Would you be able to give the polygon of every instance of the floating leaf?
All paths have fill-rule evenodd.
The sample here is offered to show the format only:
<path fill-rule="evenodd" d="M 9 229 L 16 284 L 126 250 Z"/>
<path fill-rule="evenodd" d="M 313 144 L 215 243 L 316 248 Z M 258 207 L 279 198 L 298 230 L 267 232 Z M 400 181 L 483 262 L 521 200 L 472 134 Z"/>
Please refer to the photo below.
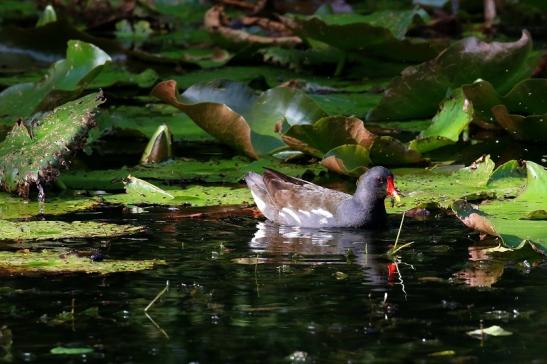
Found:
<path fill-rule="evenodd" d="M 143 231 L 142 227 L 127 225 L 122 225 L 92 222 L 83 222 L 77 221 L 69 223 L 61 221 L 40 221 L 18 222 L 11 222 L 4 220 L 0 220 L 0 240 L 34 240 L 57 239 L 82 238 L 99 237 L 111 237 L 132 234 Z"/>
<path fill-rule="evenodd" d="M 57 21 L 57 15 L 54 8 L 50 5 L 48 4 L 44 9 L 37 22 L 36 27 L 40 27 L 45 25 L 49 23 L 52 23 Z"/>
<path fill-rule="evenodd" d="M 522 179 L 513 178 L 507 181 L 491 185 L 487 184 L 491 176 L 495 175 L 493 161 L 487 156 L 476 161 L 470 166 L 456 170 L 451 169 L 447 170 L 442 168 L 426 169 L 409 168 L 393 170 L 397 186 L 404 196 L 393 211 L 403 212 L 414 207 L 433 203 L 443 208 L 450 208 L 453 202 L 459 199 L 479 200 L 501 196 L 516 196 L 521 190 L 523 183 Z"/>
<path fill-rule="evenodd" d="M 207 162 L 192 160 L 178 159 L 148 166 L 138 166 L 131 168 L 123 168 L 107 170 L 96 170 L 92 171 L 72 170 L 63 173 L 60 179 L 68 188 L 75 189 L 93 190 L 97 189 L 106 190 L 118 190 L 124 187 L 120 180 L 130 174 L 138 178 L 159 181 L 194 182 L 198 181 L 214 183 L 215 182 L 236 183 L 241 181 L 247 172 L 253 172 L 262 173 L 265 167 L 269 167 L 291 176 L 300 177 L 306 173 L 317 174 L 325 169 L 318 165 L 302 165 L 282 163 L 276 160 L 263 159 L 258 161 L 250 162 L 245 159 L 233 158 L 235 159 L 211 160 Z"/>
<path fill-rule="evenodd" d="M 28 125 L 23 122 L 18 122 L 0 145 L 0 185 L 6 192 L 17 192 L 24 197 L 28 197 L 30 185 L 40 185 L 55 180 L 59 173 L 59 168 L 67 166 L 69 158 L 75 151 L 82 147 L 89 129 L 93 124 L 92 112 L 104 101 L 101 93 L 95 93 L 65 104 Z"/>
<path fill-rule="evenodd" d="M 0 219 L 5 219 L 24 218 L 42 214 L 47 215 L 59 215 L 89 209 L 96 207 L 100 204 L 100 200 L 96 198 L 68 196 L 48 197 L 45 202 L 31 201 L 24 201 L 20 198 L 4 192 L 0 192 Z"/>
<path fill-rule="evenodd" d="M 473 108 L 466 100 L 462 90 L 458 89 L 454 92 L 454 96 L 448 99 L 441 105 L 441 109 L 433 118 L 432 123 L 427 129 L 423 130 L 418 138 L 411 142 L 411 148 L 421 153 L 424 153 L 443 146 L 457 142 L 462 131 L 468 126 L 472 119 L 473 113 Z"/>
<path fill-rule="evenodd" d="M 491 235 L 500 237 L 506 247 L 513 249 L 521 248 L 525 242 L 529 242 L 537 250 L 547 254 L 547 223 L 539 219 L 530 219 L 530 214 L 542 214 L 537 211 L 547 210 L 547 171 L 541 166 L 527 160 L 527 185 L 525 190 L 513 200 L 496 200 L 481 204 L 479 209 L 464 201 L 457 201 L 453 204 L 452 209 L 464 224 L 473 229 Z"/>
<path fill-rule="evenodd" d="M 388 120 L 400 120 L 425 118 L 434 114 L 439 104 L 445 96 L 447 91 L 472 82 L 479 78 L 490 81 L 499 92 L 506 92 L 516 83 L 531 74 L 533 67 L 528 64 L 527 59 L 532 48 L 532 42 L 529 33 L 525 31 L 517 42 L 507 43 L 498 42 L 486 43 L 472 37 L 464 39 L 453 44 L 432 60 L 418 65 L 406 68 L 399 77 L 393 80 L 385 92 L 381 102 L 367 115 L 367 120 L 371 121 Z"/>
<path fill-rule="evenodd" d="M 318 120 L 311 125 L 293 125 L 283 136 L 283 141 L 294 149 L 300 150 L 316 157 L 321 157 L 330 150 L 338 146 L 345 144 L 358 144 L 366 148 L 371 146 L 376 136 L 365 128 L 362 120 L 355 117 L 329 116 Z"/>
<path fill-rule="evenodd" d="M 300 16 L 292 18 L 290 24 L 294 31 L 303 37 L 315 39 L 343 50 L 363 53 L 368 56 L 372 55 L 390 59 L 409 61 L 422 61 L 434 57 L 442 48 L 438 47 L 445 42 L 430 42 L 414 39 L 405 39 L 405 35 L 420 11 L 414 10 L 384 11 L 378 11 L 368 15 L 361 15 L 353 13 L 316 15 L 305 17 Z M 357 33 L 360 37 L 354 37 Z"/>
<path fill-rule="evenodd" d="M 367 169 L 367 167 L 371 162 L 369 155 L 369 151 L 363 146 L 354 144 L 348 144 L 336 147 L 325 154 L 321 163 L 324 166 L 330 170 L 338 173 L 357 177 L 364 173 Z"/>
<path fill-rule="evenodd" d="M 60 355 L 76 355 L 89 354 L 94 352 L 94 349 L 89 347 L 63 347 L 59 346 L 59 347 L 52 348 L 50 351 L 51 354 Z"/>
<path fill-rule="evenodd" d="M 104 260 L 100 262 L 95 262 L 88 257 L 81 257 L 68 250 L 65 249 L 61 250 L 43 250 L 40 252 L 34 252 L 22 251 L 16 252 L 0 251 L 0 272 L 23 274 L 60 274 L 67 273 L 108 274 L 120 272 L 130 272 L 151 269 L 156 265 L 165 264 L 163 260 Z"/>
<path fill-rule="evenodd" d="M 163 124 L 158 127 L 158 128 L 154 134 L 151 138 L 144 151 L 140 161 L 141 164 L 148 164 L 162 162 L 168 160 L 172 158 L 172 135 L 167 125 Z"/>
<path fill-rule="evenodd" d="M 135 85 L 141 88 L 150 88 L 155 84 L 159 77 L 156 71 L 150 68 L 148 68 L 139 73 L 132 73 L 122 66 L 112 63 L 107 63 L 93 79 L 89 81 L 85 88 L 90 89 L 105 88 L 115 86 Z"/>
<path fill-rule="evenodd" d="M 104 51 L 91 44 L 79 41 L 68 41 L 66 59 L 55 63 L 41 81 L 34 83 L 25 83 L 11 86 L 0 93 L 0 120 L 11 124 L 19 118 L 27 118 L 37 111 L 48 110 L 60 104 L 65 100 L 73 98 L 81 92 L 89 81 L 99 72 L 101 67 L 112 59 Z"/>
<path fill-rule="evenodd" d="M 463 86 L 464 93 L 469 101 L 473 104 L 476 111 L 474 120 L 481 126 L 488 128 L 493 128 L 495 124 L 491 124 L 494 120 L 506 130 L 513 137 L 517 139 L 541 142 L 547 141 L 547 132 L 545 126 L 545 122 L 547 114 L 547 79 L 529 79 L 521 82 L 514 86 L 506 96 L 500 96 L 489 82 L 481 80 L 470 85 Z"/>
<path fill-rule="evenodd" d="M 547 114 L 526 116 L 510 114 L 506 107 L 503 105 L 497 105 L 492 108 L 492 111 L 498 123 L 512 136 L 517 139 L 539 142 L 547 142 Z"/>
<path fill-rule="evenodd" d="M 474 330 L 467 332 L 467 334 L 475 338 L 480 339 L 484 337 L 484 335 L 495 336 L 508 336 L 512 335 L 512 332 L 510 332 L 497 325 L 494 325 L 487 328 Z"/>
<path fill-rule="evenodd" d="M 209 186 L 194 185 L 184 188 L 175 188 L 171 186 L 160 186 L 163 191 L 171 197 L 165 196 L 162 194 L 148 194 L 144 195 L 132 193 L 108 195 L 103 196 L 104 202 L 111 204 L 138 205 L 188 206 L 197 207 L 228 205 L 239 205 L 252 203 L 252 197 L 248 188 L 235 188 L 219 186 Z"/>
<path fill-rule="evenodd" d="M 285 121 L 290 125 L 303 124 L 309 124 L 326 114 L 309 98 L 302 92 L 286 88 L 273 88 L 257 96 L 252 89 L 240 83 L 229 81 L 220 80 L 209 83 L 198 84 L 189 88 L 178 98 L 175 81 L 165 81 L 153 87 L 152 94 L 167 103 L 176 107 L 190 116 L 199 126 L 222 142 L 254 159 L 270 154 L 285 146 L 279 134 Z"/>
<path fill-rule="evenodd" d="M 397 139 L 389 136 L 382 136 L 376 138 L 370 149 L 370 157 L 374 163 L 376 165 L 397 166 L 418 164 L 424 161 L 420 153 L 414 150 L 410 149 L 408 145 L 403 143 Z"/>
<path fill-rule="evenodd" d="M 133 177 L 130 175 L 124 179 L 124 185 L 126 193 L 131 196 L 138 200 L 139 198 L 146 199 L 150 199 L 171 200 L 175 197 L 162 189 L 150 183 L 140 179 Z"/>

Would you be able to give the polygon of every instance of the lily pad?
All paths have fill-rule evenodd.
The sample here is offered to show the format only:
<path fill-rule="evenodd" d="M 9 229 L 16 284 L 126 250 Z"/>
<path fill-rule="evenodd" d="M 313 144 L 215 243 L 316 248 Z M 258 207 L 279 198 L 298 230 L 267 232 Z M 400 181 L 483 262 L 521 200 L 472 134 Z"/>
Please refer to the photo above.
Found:
<path fill-rule="evenodd" d="M 303 165 L 284 163 L 274 160 L 263 159 L 258 161 L 250 162 L 246 159 L 234 158 L 235 159 L 213 160 L 207 162 L 183 159 L 174 160 L 148 166 L 138 166 L 131 168 L 122 168 L 118 169 L 85 171 L 79 170 L 69 170 L 59 178 L 68 188 L 75 189 L 93 190 L 97 189 L 104 190 L 119 190 L 123 189 L 122 179 L 129 175 L 156 183 L 157 181 L 196 182 L 206 182 L 213 183 L 217 182 L 232 183 L 241 182 L 246 172 L 254 172 L 261 173 L 265 167 L 273 168 L 291 176 L 300 177 L 307 173 L 316 174 L 325 170 L 319 165 Z"/>
<path fill-rule="evenodd" d="M 167 103 L 176 107 L 187 114 L 203 129 L 225 144 L 242 152 L 246 155 L 254 159 L 274 153 L 285 146 L 281 139 L 280 132 L 285 122 L 289 125 L 308 124 L 326 115 L 315 102 L 300 91 L 281 87 L 268 90 L 259 95 L 245 85 L 240 83 L 222 80 L 192 86 L 179 97 L 177 93 L 176 82 L 171 80 L 160 83 L 153 88 L 152 94 Z"/>
<path fill-rule="evenodd" d="M 466 99 L 461 89 L 457 89 L 453 97 L 446 100 L 442 105 L 440 110 L 433 118 L 432 123 L 427 129 L 423 130 L 418 138 L 410 143 L 411 148 L 422 153 L 428 152 L 443 146 L 457 142 L 461 133 L 469 124 L 472 120 L 473 114 L 473 107 Z"/>
<path fill-rule="evenodd" d="M 96 116 L 97 126 L 90 131 L 88 141 L 89 144 L 104 136 L 112 135 L 120 137 L 138 137 L 150 139 L 162 124 L 166 124 L 171 131 L 175 140 L 194 141 L 212 141 L 215 139 L 194 123 L 186 114 L 182 113 L 177 109 L 169 105 L 159 104 L 150 104 L 145 106 L 131 106 L 127 105 L 115 106 L 105 109 L 101 109 Z"/>
<path fill-rule="evenodd" d="M 494 325 L 487 328 L 474 330 L 467 332 L 467 334 L 473 337 L 480 339 L 486 335 L 491 336 L 508 336 L 512 335 L 512 332 L 508 331 L 497 325 Z"/>
<path fill-rule="evenodd" d="M 102 50 L 91 44 L 79 41 L 68 41 L 66 59 L 56 62 L 49 70 L 42 80 L 35 83 L 25 83 L 11 86 L 0 93 L 0 121 L 6 122 L 10 124 L 14 122 L 19 118 L 26 118 L 38 111 L 48 110 L 60 104 L 68 99 L 74 98 L 82 92 L 88 82 L 95 77 L 105 63 L 110 62 L 111 58 Z"/>
<path fill-rule="evenodd" d="M 529 242 L 537 250 L 547 254 L 547 223 L 543 221 L 538 211 L 547 210 L 547 171 L 541 166 L 527 160 L 527 185 L 525 190 L 514 199 L 510 200 L 496 200 L 481 204 L 478 208 L 465 201 L 457 201 L 453 204 L 452 209 L 464 224 L 480 232 L 499 237 L 508 248 L 515 249 L 522 247 L 524 243 Z"/>
<path fill-rule="evenodd" d="M 352 13 L 315 15 L 307 17 L 295 17 L 291 19 L 291 26 L 296 33 L 303 37 L 315 39 L 343 50 L 364 53 L 369 56 L 372 54 L 384 58 L 409 61 L 423 61 L 435 56 L 442 48 L 435 47 L 436 42 L 427 43 L 419 40 L 405 39 L 405 35 L 420 13 L 417 9 L 393 11 L 378 11 L 368 15 L 361 15 Z M 360 37 L 354 37 L 357 33 Z"/>
<path fill-rule="evenodd" d="M 293 125 L 282 137 L 284 142 L 292 148 L 320 158 L 332 149 L 345 144 L 358 144 L 368 149 L 374 141 L 376 135 L 368 131 L 365 127 L 362 120 L 354 117 L 331 116 L 319 119 L 311 125 Z"/>
<path fill-rule="evenodd" d="M 410 168 L 393 170 L 397 186 L 404 196 L 395 206 L 394 211 L 402 212 L 414 207 L 431 204 L 432 203 L 449 210 L 453 202 L 460 199 L 477 200 L 499 197 L 514 197 L 520 193 L 523 183 L 522 179 L 512 179 L 506 183 L 500 183 L 496 185 L 488 185 L 491 175 L 495 175 L 493 162 L 488 156 L 479 159 L 470 166 L 455 170 L 451 169 L 447 170 L 440 168 L 424 169 Z"/>
<path fill-rule="evenodd" d="M 55 347 L 50 350 L 51 355 L 52 354 L 59 355 L 76 355 L 89 354 L 94 352 L 94 349 L 90 347 Z"/>
<path fill-rule="evenodd" d="M 0 270 L 11 274 L 15 273 L 20 274 L 58 274 L 69 273 L 108 274 L 120 272 L 131 272 L 151 269 L 156 265 L 165 264 L 165 262 L 160 260 L 106 260 L 99 262 L 94 262 L 88 257 L 81 257 L 67 250 L 43 250 L 40 252 L 34 252 L 22 251 L 16 252 L 0 251 Z"/>
<path fill-rule="evenodd" d="M 167 125 L 162 123 L 158 128 L 154 134 L 150 139 L 142 155 L 140 163 L 143 164 L 149 164 L 161 162 L 171 159 L 173 154 L 172 151 L 172 141 L 173 137 Z"/>
<path fill-rule="evenodd" d="M 500 96 L 489 82 L 482 80 L 463 87 L 467 99 L 473 103 L 476 113 L 474 120 L 481 126 L 488 128 L 493 128 L 495 124 L 492 124 L 494 120 L 506 130 L 512 136 L 517 139 L 540 142 L 547 141 L 547 130 L 544 126 L 547 114 L 547 79 L 529 79 L 516 84 L 511 91 L 504 96 Z"/>
<path fill-rule="evenodd" d="M 148 193 L 144 195 L 139 193 L 116 194 L 103 196 L 104 202 L 111 204 L 138 205 L 188 206 L 197 207 L 229 205 L 239 205 L 252 203 L 252 197 L 248 188 L 236 188 L 220 186 L 208 186 L 194 185 L 183 188 L 178 188 L 171 186 L 167 186 L 159 185 L 163 193 L 152 194 Z"/>
<path fill-rule="evenodd" d="M 40 221 L 18 222 L 12 222 L 4 220 L 0 220 L 0 240 L 41 240 L 100 237 L 108 237 L 119 236 L 137 233 L 143 231 L 143 227 L 128 225 L 122 225 L 92 222 L 84 222 L 76 221 L 71 223 L 60 221 Z"/>
<path fill-rule="evenodd" d="M 18 121 L 6 138 L 0 145 L 0 185 L 6 192 L 17 192 L 24 197 L 28 197 L 30 185 L 40 185 L 55 180 L 59 173 L 59 168 L 67 166 L 70 156 L 77 150 L 81 148 L 89 130 L 93 125 L 92 113 L 104 100 L 101 93 L 94 93 L 63 105 L 29 125 Z"/>
<path fill-rule="evenodd" d="M 48 197 L 45 202 L 41 203 L 37 201 L 26 201 L 7 193 L 0 192 L 0 219 L 5 219 L 24 218 L 42 214 L 47 215 L 59 215 L 79 211 L 95 208 L 100 204 L 100 200 L 96 198 L 68 196 Z"/>
<path fill-rule="evenodd" d="M 364 173 L 371 162 L 368 149 L 360 145 L 352 144 L 342 145 L 335 148 L 325 154 L 321 163 L 323 165 L 330 170 L 342 174 L 357 177 Z"/>
<path fill-rule="evenodd" d="M 93 79 L 89 81 L 85 88 L 90 89 L 105 88 L 113 86 L 118 86 L 135 85 L 141 88 L 150 88 L 157 82 L 158 78 L 157 72 L 150 68 L 148 68 L 139 73 L 134 73 L 121 66 L 111 63 L 107 63 Z"/>
<path fill-rule="evenodd" d="M 500 92 L 508 92 L 512 86 L 532 73 L 533 67 L 528 60 L 532 47 L 531 35 L 525 31 L 517 42 L 502 43 L 498 42 L 486 43 L 472 37 L 464 39 L 453 44 L 433 59 L 424 63 L 406 68 L 399 77 L 392 81 L 379 104 L 368 114 L 367 119 L 371 121 L 416 119 L 429 117 L 434 114 L 439 104 L 444 98 L 449 89 L 453 89 L 472 82 L 479 78 L 489 81 Z"/>

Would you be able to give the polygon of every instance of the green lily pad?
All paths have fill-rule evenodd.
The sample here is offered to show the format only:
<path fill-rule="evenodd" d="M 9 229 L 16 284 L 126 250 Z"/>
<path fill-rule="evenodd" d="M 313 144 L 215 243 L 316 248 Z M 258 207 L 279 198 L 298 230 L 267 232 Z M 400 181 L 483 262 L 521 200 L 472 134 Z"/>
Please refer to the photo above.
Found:
<path fill-rule="evenodd" d="M 503 183 L 488 185 L 491 176 L 496 174 L 493 161 L 487 156 L 476 161 L 470 166 L 454 170 L 446 170 L 442 168 L 425 169 L 409 168 L 392 170 L 395 176 L 396 184 L 404 196 L 398 204 L 394 207 L 394 211 L 401 212 L 419 206 L 427 205 L 432 203 L 449 210 L 453 202 L 460 199 L 477 200 L 499 197 L 509 197 L 518 195 L 522 188 L 523 180 L 514 178 Z"/>
<path fill-rule="evenodd" d="M 303 93 L 292 89 L 280 87 L 268 90 L 259 95 L 245 85 L 237 82 L 220 80 L 209 83 L 198 84 L 189 88 L 179 98 L 175 81 L 165 81 L 153 87 L 152 94 L 167 103 L 176 107 L 187 114 L 203 129 L 225 144 L 242 152 L 249 157 L 256 159 L 260 156 L 267 156 L 285 147 L 279 134 L 285 121 L 288 125 L 309 124 L 326 115 L 317 104 Z"/>
<path fill-rule="evenodd" d="M 434 114 L 449 89 L 453 89 L 472 82 L 479 78 L 490 81 L 499 92 L 507 92 L 514 84 L 530 75 L 534 66 L 529 64 L 528 58 L 532 48 L 531 35 L 525 31 L 517 42 L 504 43 L 496 42 L 486 43 L 472 37 L 464 39 L 453 44 L 433 59 L 424 63 L 406 68 L 399 77 L 393 80 L 385 92 L 381 101 L 367 116 L 368 121 L 417 119 L 429 117 Z"/>
<path fill-rule="evenodd" d="M 239 205 L 252 203 L 253 199 L 248 188 L 236 188 L 220 186 L 208 186 L 194 185 L 183 188 L 178 188 L 171 186 L 167 186 L 159 185 L 164 194 L 148 194 L 144 195 L 136 193 L 116 194 L 103 196 L 104 203 L 112 204 L 135 205 L 152 205 L 175 206 L 187 206 L 198 207 L 228 205 Z"/>
<path fill-rule="evenodd" d="M 388 136 L 381 136 L 374 139 L 374 142 L 370 148 L 370 157 L 375 165 L 396 166 L 413 165 L 423 163 L 424 160 L 419 152 L 410 148 L 408 145 L 395 138 Z"/>
<path fill-rule="evenodd" d="M 120 272 L 131 272 L 151 269 L 156 265 L 165 264 L 165 262 L 160 260 L 106 260 L 99 262 L 94 262 L 88 257 L 81 257 L 67 250 L 43 250 L 40 252 L 18 252 L 0 251 L 0 271 L 20 274 L 60 274 L 67 273 L 108 274 Z"/>
<path fill-rule="evenodd" d="M 129 176 L 123 180 L 126 193 L 129 196 L 134 200 L 144 199 L 145 200 L 173 200 L 174 196 L 162 189 L 150 183 L 140 179 L 130 176 Z"/>
<path fill-rule="evenodd" d="M 368 15 L 361 15 L 352 13 L 315 15 L 307 17 L 296 17 L 292 19 L 291 25 L 296 33 L 303 37 L 315 39 L 343 50 L 364 53 L 369 56 L 372 54 L 384 58 L 409 61 L 423 61 L 435 56 L 441 49 L 435 46 L 436 42 L 427 43 L 419 40 L 405 39 L 405 35 L 419 13 L 417 9 L 411 10 L 387 11 L 378 11 Z M 359 33 L 359 37 L 354 36 Z"/>
<path fill-rule="evenodd" d="M 4 220 L 0 220 L 0 240 L 39 240 L 62 239 L 78 238 L 107 237 L 119 236 L 137 233 L 143 231 L 143 227 L 128 225 L 122 225 L 92 222 L 84 222 L 76 221 L 71 223 L 60 221 L 40 221 L 18 222 L 12 222 Z"/>
<path fill-rule="evenodd" d="M 167 125 L 162 123 L 158 128 L 154 134 L 150 139 L 144 151 L 140 161 L 141 164 L 149 164 L 161 162 L 171 159 L 173 155 L 172 150 L 172 141 L 173 137 Z"/>
<path fill-rule="evenodd" d="M 360 145 L 354 144 L 349 144 L 336 147 L 325 154 L 321 162 L 321 164 L 330 170 L 342 174 L 357 177 L 364 173 L 367 169 L 367 167 L 371 162 L 368 149 Z"/>
<path fill-rule="evenodd" d="M 441 109 L 433 118 L 432 123 L 427 129 L 423 130 L 418 138 L 411 142 L 411 148 L 422 153 L 428 152 L 440 147 L 457 142 L 461 133 L 469 124 L 472 120 L 473 112 L 473 107 L 466 100 L 462 90 L 458 88 L 454 93 L 453 97 L 448 99 L 442 104 Z"/>
<path fill-rule="evenodd" d="M 206 182 L 213 183 L 217 182 L 232 183 L 239 183 L 247 172 L 254 172 L 261 173 L 266 166 L 292 176 L 300 177 L 309 172 L 316 174 L 325 170 L 319 165 L 301 165 L 284 163 L 274 160 L 263 159 L 258 161 L 251 162 L 245 159 L 235 158 L 222 160 L 212 160 L 207 162 L 183 159 L 174 160 L 147 166 L 138 166 L 131 168 L 122 168 L 118 169 L 85 171 L 79 170 L 70 170 L 62 174 L 60 179 L 68 188 L 88 190 L 119 190 L 123 189 L 122 179 L 129 175 L 156 183 L 157 181 L 196 182 Z"/>
<path fill-rule="evenodd" d="M 467 334 L 478 339 L 482 339 L 485 335 L 492 336 L 508 336 L 512 335 L 512 332 L 510 332 L 497 325 L 494 325 L 487 328 L 474 330 L 467 332 Z"/>
<path fill-rule="evenodd" d="M 529 79 L 516 84 L 506 96 L 500 96 L 493 86 L 489 82 L 481 80 L 470 85 L 462 86 L 466 97 L 474 106 L 476 112 L 474 120 L 481 126 L 488 128 L 494 128 L 494 120 L 506 130 L 513 137 L 517 139 L 541 142 L 547 141 L 547 130 L 544 126 L 547 114 L 547 79 Z"/>
<path fill-rule="evenodd" d="M 492 108 L 492 112 L 495 117 L 497 122 L 512 136 L 516 139 L 528 141 L 541 142 L 547 142 L 547 113 L 540 115 L 534 115 L 526 116 L 510 114 L 506 106 L 504 105 L 497 105 Z"/>
<path fill-rule="evenodd" d="M 327 113 L 331 115 L 355 115 L 362 116 L 366 115 L 368 111 L 378 104 L 378 103 L 382 95 L 371 93 L 364 93 L 345 93 L 337 94 L 333 93 L 327 94 L 313 94 L 309 96 Z"/>
<path fill-rule="evenodd" d="M 452 208 L 465 225 L 481 232 L 500 237 L 505 246 L 513 249 L 520 248 L 525 242 L 529 242 L 537 250 L 547 254 L 547 223 L 543 220 L 539 211 L 547 210 L 547 172 L 544 167 L 532 162 L 526 161 L 527 177 L 526 189 L 513 200 L 496 200 L 485 203 L 476 208 L 464 201 L 457 201 L 453 204 Z"/>
<path fill-rule="evenodd" d="M 101 93 L 94 93 L 61 106 L 29 125 L 19 122 L 15 125 L 4 141 L 0 145 L 0 185 L 6 192 L 17 192 L 24 197 L 28 197 L 30 185 L 39 185 L 56 180 L 60 167 L 66 167 L 70 156 L 81 147 L 87 135 L 89 128 L 93 126 L 92 112 L 104 101 Z"/>
<path fill-rule="evenodd" d="M 162 124 L 166 124 L 171 131 L 175 140 L 180 140 L 196 142 L 197 141 L 211 141 L 215 139 L 194 123 L 186 114 L 182 113 L 177 109 L 169 105 L 159 104 L 151 104 L 144 106 L 127 106 L 129 105 L 116 106 L 100 110 L 96 117 L 97 127 L 92 129 L 89 134 L 88 140 L 88 144 L 92 143 L 103 136 L 111 135 L 120 136 L 138 137 L 150 139 Z"/>
<path fill-rule="evenodd" d="M 60 104 L 65 100 L 73 98 L 82 92 L 89 80 L 93 79 L 103 65 L 111 60 L 107 53 L 92 44 L 79 41 L 68 41 L 66 59 L 56 62 L 49 70 L 42 80 L 35 83 L 27 83 L 11 86 L 0 93 L 0 120 L 9 124 L 13 123 L 19 118 L 27 118 L 37 111 L 48 110 Z"/>
<path fill-rule="evenodd" d="M 51 355 L 52 354 L 59 355 L 76 355 L 89 354 L 94 352 L 94 349 L 89 347 L 55 347 L 50 350 Z"/>
<path fill-rule="evenodd" d="M 365 127 L 362 120 L 354 117 L 332 116 L 319 119 L 311 125 L 293 125 L 282 137 L 284 142 L 292 148 L 320 158 L 332 149 L 345 144 L 358 144 L 368 149 L 374 141 L 376 135 L 368 131 Z"/>
<path fill-rule="evenodd" d="M 118 86 L 135 85 L 141 88 L 151 88 L 157 81 L 159 76 L 158 76 L 157 72 L 150 68 L 148 68 L 139 73 L 132 73 L 122 66 L 111 63 L 107 63 L 93 79 L 87 84 L 86 88 L 89 89 L 105 88 L 113 86 Z"/>
<path fill-rule="evenodd" d="M 57 21 L 57 15 L 54 8 L 50 5 L 48 4 L 44 9 L 37 22 L 36 27 L 40 27 L 45 25 L 49 23 L 52 23 Z"/>
<path fill-rule="evenodd" d="M 67 196 L 48 197 L 45 202 L 41 203 L 37 201 L 26 201 L 20 198 L 4 192 L 0 192 L 0 219 L 7 219 L 24 218 L 42 214 L 47 215 L 58 215 L 95 208 L 100 204 L 100 200 L 96 198 Z"/>

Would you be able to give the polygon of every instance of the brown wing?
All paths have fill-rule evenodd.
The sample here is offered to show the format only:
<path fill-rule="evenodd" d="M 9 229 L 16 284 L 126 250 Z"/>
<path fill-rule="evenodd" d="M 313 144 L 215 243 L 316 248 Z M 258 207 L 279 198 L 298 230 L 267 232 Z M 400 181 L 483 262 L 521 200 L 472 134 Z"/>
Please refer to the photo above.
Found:
<path fill-rule="evenodd" d="M 285 207 L 297 210 L 310 211 L 320 209 L 327 211 L 334 214 L 340 202 L 352 197 L 345 193 L 328 189 L 300 179 L 288 176 L 273 170 L 267 169 L 263 175 L 264 184 L 271 200 L 279 211 Z"/>

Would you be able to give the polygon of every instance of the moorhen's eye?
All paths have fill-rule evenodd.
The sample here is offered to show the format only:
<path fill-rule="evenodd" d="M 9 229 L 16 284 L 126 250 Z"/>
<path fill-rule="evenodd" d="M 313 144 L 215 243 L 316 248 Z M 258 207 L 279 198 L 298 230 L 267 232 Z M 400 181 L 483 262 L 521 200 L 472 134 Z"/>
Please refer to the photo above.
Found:
<path fill-rule="evenodd" d="M 384 178 L 380 177 L 377 177 L 376 180 L 378 185 L 382 185 L 384 182 Z"/>

